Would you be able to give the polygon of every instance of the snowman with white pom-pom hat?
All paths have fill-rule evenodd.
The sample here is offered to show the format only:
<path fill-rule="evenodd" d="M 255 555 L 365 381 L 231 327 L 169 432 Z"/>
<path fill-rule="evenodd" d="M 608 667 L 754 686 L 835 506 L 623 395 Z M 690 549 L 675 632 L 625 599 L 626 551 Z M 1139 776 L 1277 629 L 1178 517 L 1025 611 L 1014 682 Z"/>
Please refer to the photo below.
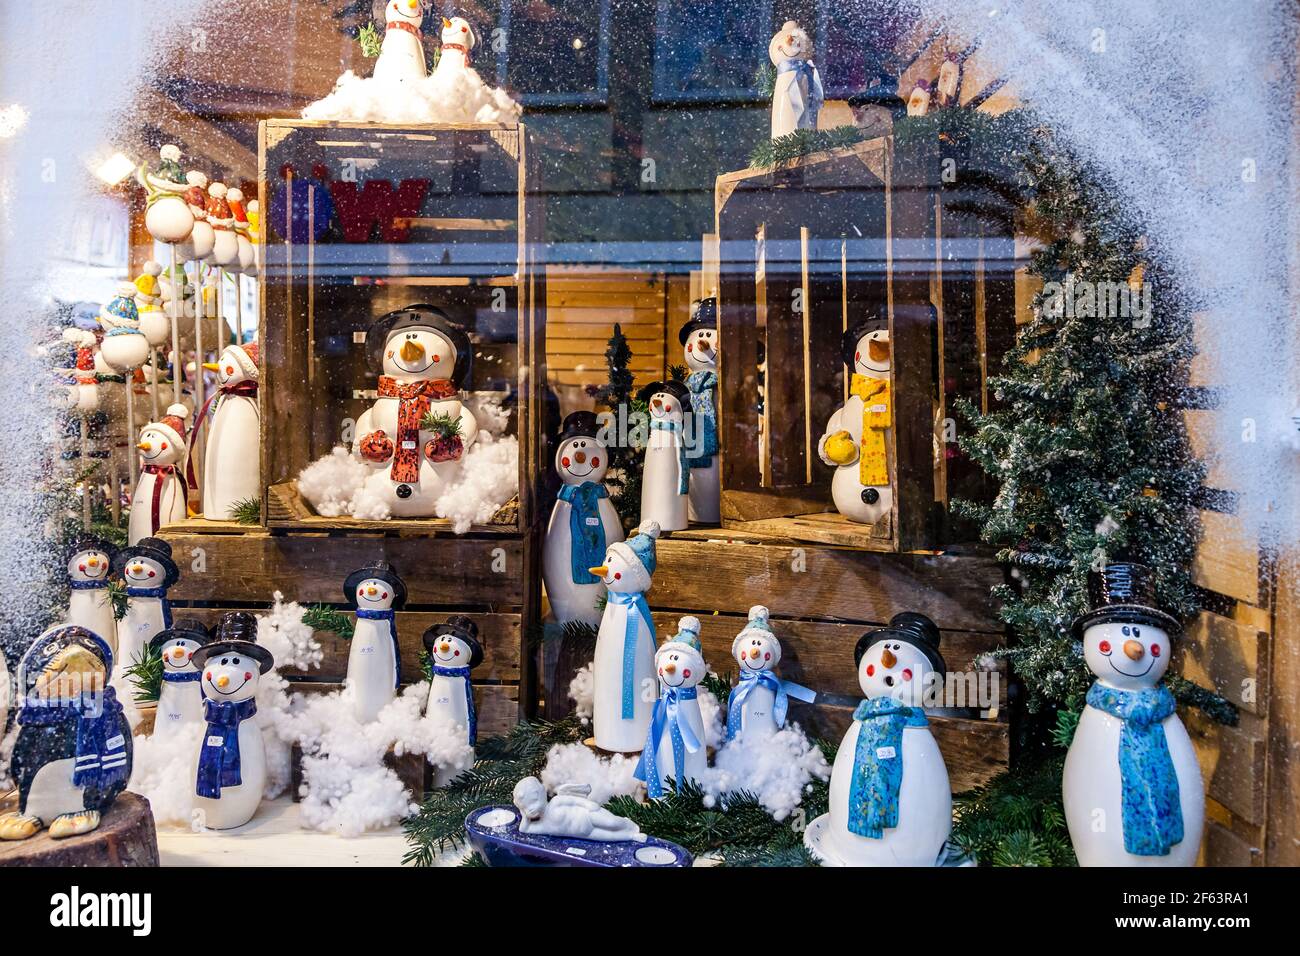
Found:
<path fill-rule="evenodd" d="M 1139 563 L 1118 561 L 1089 574 L 1088 587 L 1091 609 L 1072 624 L 1075 637 L 1082 641 L 1085 661 L 1095 677 L 1065 759 L 1062 783 L 1064 814 L 1080 866 L 1193 866 L 1197 860 L 1204 822 L 1203 778 L 1191 739 L 1177 714 L 1171 692 L 1158 685 L 1169 664 L 1172 635 L 1180 632 L 1177 620 L 1155 607 L 1155 579 L 1151 569 Z"/>
<path fill-rule="evenodd" d="M 813 45 L 805 30 L 796 21 L 790 20 L 785 22 L 769 43 L 769 57 L 777 72 L 773 93 L 771 119 L 771 138 L 775 139 L 789 134 L 798 129 L 815 129 L 824 94 L 819 72 L 812 61 Z"/>
<path fill-rule="evenodd" d="M 678 633 L 660 647 L 655 656 L 655 665 L 660 686 L 660 697 L 656 704 L 646 741 L 634 776 L 646 782 L 648 795 L 652 798 L 663 797 L 670 777 L 679 789 L 686 783 L 700 783 L 707 769 L 707 752 L 704 741 L 704 725 L 698 701 L 697 687 L 706 674 L 706 665 L 701 651 L 699 618 L 686 615 L 679 620 Z"/>
<path fill-rule="evenodd" d="M 185 423 L 190 410 L 182 404 L 173 404 L 158 421 L 147 424 L 141 431 L 136 449 L 142 466 L 131 500 L 132 504 L 129 525 L 129 542 L 134 544 L 143 538 L 151 536 L 163 525 L 183 520 L 187 513 L 187 489 L 182 469 L 187 450 Z"/>
<path fill-rule="evenodd" d="M 607 585 L 607 601 L 599 629 L 593 663 L 593 728 L 596 747 L 609 752 L 638 753 L 645 743 L 658 693 L 655 659 L 655 628 L 644 594 L 650 588 L 656 564 L 656 540 L 661 532 L 657 523 L 645 521 L 630 539 L 609 545 L 603 565 L 589 569 Z"/>
<path fill-rule="evenodd" d="M 865 633 L 855 649 L 859 683 L 866 699 L 860 703 L 837 752 L 830 781 L 829 812 L 813 821 L 805 833 L 805 844 L 824 864 L 839 866 L 937 866 L 952 824 L 951 788 L 943 759 L 921 705 L 942 687 L 947 670 L 938 649 L 941 634 L 932 620 L 916 612 L 895 614 L 888 626 Z"/>
<path fill-rule="evenodd" d="M 780 679 L 775 673 L 782 656 L 781 644 L 771 627 L 768 607 L 756 605 L 750 609 L 746 625 L 732 642 L 732 655 L 739 668 L 739 682 L 728 697 L 727 738 L 732 739 L 741 734 L 751 739 L 756 735 L 772 735 L 784 726 L 788 709 L 788 698 L 792 697 L 810 703 L 816 699 L 816 693 L 796 683 Z"/>

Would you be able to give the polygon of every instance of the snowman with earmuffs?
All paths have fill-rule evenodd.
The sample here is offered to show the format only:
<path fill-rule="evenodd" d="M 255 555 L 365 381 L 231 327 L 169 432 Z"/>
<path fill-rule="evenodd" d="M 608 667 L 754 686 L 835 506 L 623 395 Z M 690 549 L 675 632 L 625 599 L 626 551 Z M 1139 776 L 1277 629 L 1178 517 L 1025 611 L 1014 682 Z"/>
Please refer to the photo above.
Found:
<path fill-rule="evenodd" d="M 1176 711 L 1172 693 L 1158 685 L 1170 662 L 1171 636 L 1181 631 L 1177 620 L 1155 606 L 1155 578 L 1151 568 L 1136 562 L 1118 561 L 1088 575 L 1089 611 L 1075 620 L 1072 629 L 1095 680 L 1089 691 L 1065 760 L 1062 784 L 1064 811 L 1071 839 L 1080 866 L 1193 866 L 1197 861 L 1204 826 L 1205 804 L 1203 779 L 1192 742 Z"/>
<path fill-rule="evenodd" d="M 696 522 L 715 523 L 720 522 L 720 472 L 717 409 L 719 337 L 716 297 L 706 297 L 692 304 L 691 316 L 678 333 L 688 371 L 685 384 L 689 391 L 692 417 L 691 439 L 687 448 L 687 464 L 689 468 L 689 519 Z"/>
<path fill-rule="evenodd" d="M 379 373 L 378 399 L 356 422 L 354 453 L 373 469 L 364 489 L 388 505 L 392 515 L 402 517 L 428 517 L 434 515 L 437 498 L 459 474 L 463 457 L 477 437 L 479 425 L 472 412 L 458 397 L 469 377 L 473 352 L 468 334 L 443 311 L 430 305 L 412 305 L 379 318 L 366 333 L 367 356 L 372 369 Z"/>
<path fill-rule="evenodd" d="M 554 468 L 562 483 L 546 530 L 542 563 L 546 594 L 555 619 L 561 623 L 578 620 L 598 627 L 602 614 L 598 605 L 606 590 L 603 581 L 588 569 L 601 563 L 609 544 L 624 540 L 621 522 L 603 483 L 609 464 L 609 451 L 602 440 L 598 416 L 592 411 L 575 411 L 565 418 L 556 443 Z"/>
<path fill-rule="evenodd" d="M 887 318 L 873 314 L 844 333 L 841 344 L 842 358 L 850 373 L 850 394 L 844 405 L 832 415 L 818 444 L 818 454 L 824 463 L 836 468 L 832 481 L 832 498 L 837 511 L 853 521 L 874 524 L 891 512 L 893 497 L 890 475 L 889 432 L 893 425 L 893 408 L 890 379 L 892 352 Z"/>
<path fill-rule="evenodd" d="M 951 788 L 943 757 L 929 728 L 923 705 L 945 686 L 946 666 L 939 651 L 940 631 L 931 619 L 914 611 L 895 614 L 887 626 L 864 633 L 854 650 L 860 687 L 866 699 L 860 703 L 837 752 L 830 781 L 828 813 L 814 820 L 805 833 L 805 846 L 828 866 L 937 866 L 952 826 Z"/>
<path fill-rule="evenodd" d="M 478 628 L 473 620 L 463 615 L 453 615 L 442 623 L 433 625 L 425 631 L 422 640 L 430 662 L 430 691 L 424 716 L 456 729 L 463 743 L 472 749 L 477 742 L 477 720 L 470 672 L 483 661 L 483 650 L 478 638 Z M 434 786 L 443 786 L 460 774 L 461 768 L 437 766 L 434 773 Z"/>

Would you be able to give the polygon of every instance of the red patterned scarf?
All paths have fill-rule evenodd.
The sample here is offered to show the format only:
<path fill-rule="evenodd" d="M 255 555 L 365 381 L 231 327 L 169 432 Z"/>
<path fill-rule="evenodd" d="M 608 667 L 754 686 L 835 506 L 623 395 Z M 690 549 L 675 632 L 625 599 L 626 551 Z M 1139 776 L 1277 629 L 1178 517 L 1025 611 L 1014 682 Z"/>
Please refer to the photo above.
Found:
<path fill-rule="evenodd" d="M 403 483 L 416 483 L 419 479 L 419 451 L 420 423 L 428 411 L 432 400 L 442 400 L 454 397 L 458 392 L 451 380 L 441 379 L 404 384 L 389 376 L 379 376 L 378 396 L 382 398 L 397 398 L 399 402 L 398 422 L 393 461 L 390 472 L 393 481 Z"/>

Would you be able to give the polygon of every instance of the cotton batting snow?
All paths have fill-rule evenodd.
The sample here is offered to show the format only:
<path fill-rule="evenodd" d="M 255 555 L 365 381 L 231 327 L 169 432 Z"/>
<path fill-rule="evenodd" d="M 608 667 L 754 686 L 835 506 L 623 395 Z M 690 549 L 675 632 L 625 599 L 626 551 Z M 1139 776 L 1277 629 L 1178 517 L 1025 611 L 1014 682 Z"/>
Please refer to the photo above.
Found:
<path fill-rule="evenodd" d="M 329 454 L 308 465 L 299 475 L 297 480 L 299 493 L 310 502 L 318 514 L 328 517 L 335 517 L 354 514 L 354 500 L 371 471 L 368 466 L 341 445 L 333 448 Z"/>
<path fill-rule="evenodd" d="M 568 699 L 574 703 L 574 713 L 580 718 L 586 721 L 590 721 L 594 713 L 594 686 L 593 663 L 589 662 L 576 672 L 570 683 L 568 690 Z"/>
<path fill-rule="evenodd" d="M 486 84 L 472 66 L 461 70 L 437 71 L 421 80 L 361 77 L 349 70 L 340 76 L 331 94 L 306 107 L 301 113 L 304 119 L 387 123 L 396 125 L 419 123 L 515 123 L 523 109 L 504 91 Z"/>
<path fill-rule="evenodd" d="M 791 724 L 772 735 L 739 735 L 716 750 L 713 766 L 708 769 L 702 784 L 708 805 L 725 804 L 727 794 L 739 791 L 751 792 L 777 821 L 784 820 L 799 806 L 807 789 L 814 779 L 825 780 L 829 778 L 830 768 L 819 748 L 812 744 L 796 724 Z"/>
<path fill-rule="evenodd" d="M 540 775 L 540 779 L 550 792 L 555 792 L 560 785 L 568 783 L 591 785 L 589 799 L 602 804 L 615 796 L 633 796 L 644 789 L 644 784 L 633 776 L 639 757 L 616 754 L 604 758 L 583 743 L 556 744 L 548 751 L 546 764 Z"/>

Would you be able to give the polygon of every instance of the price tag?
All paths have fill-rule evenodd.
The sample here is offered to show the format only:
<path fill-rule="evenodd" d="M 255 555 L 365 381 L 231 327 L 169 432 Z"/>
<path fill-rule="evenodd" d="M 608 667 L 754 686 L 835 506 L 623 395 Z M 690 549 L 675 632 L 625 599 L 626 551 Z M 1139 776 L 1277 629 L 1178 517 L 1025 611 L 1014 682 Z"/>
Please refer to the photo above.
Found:
<path fill-rule="evenodd" d="M 896 758 L 896 749 L 892 746 L 885 746 L 876 748 L 876 753 L 877 759 L 884 760 Z"/>
<path fill-rule="evenodd" d="M 883 404 L 877 404 L 869 407 L 868 411 L 875 413 L 883 413 L 888 411 L 888 406 Z"/>
<path fill-rule="evenodd" d="M 599 517 L 590 516 L 585 519 L 586 525 L 591 526 L 599 526 L 601 523 Z"/>
<path fill-rule="evenodd" d="M 401 442 L 403 449 L 408 450 L 414 450 L 417 446 L 417 442 L 408 440 Z"/>
<path fill-rule="evenodd" d="M 124 736 L 120 734 L 112 737 L 105 741 L 105 748 L 108 750 L 116 749 L 124 746 L 125 740 Z"/>
<path fill-rule="evenodd" d="M 223 745 L 225 737 L 216 735 L 207 736 L 206 745 L 212 747 L 219 747 Z"/>

